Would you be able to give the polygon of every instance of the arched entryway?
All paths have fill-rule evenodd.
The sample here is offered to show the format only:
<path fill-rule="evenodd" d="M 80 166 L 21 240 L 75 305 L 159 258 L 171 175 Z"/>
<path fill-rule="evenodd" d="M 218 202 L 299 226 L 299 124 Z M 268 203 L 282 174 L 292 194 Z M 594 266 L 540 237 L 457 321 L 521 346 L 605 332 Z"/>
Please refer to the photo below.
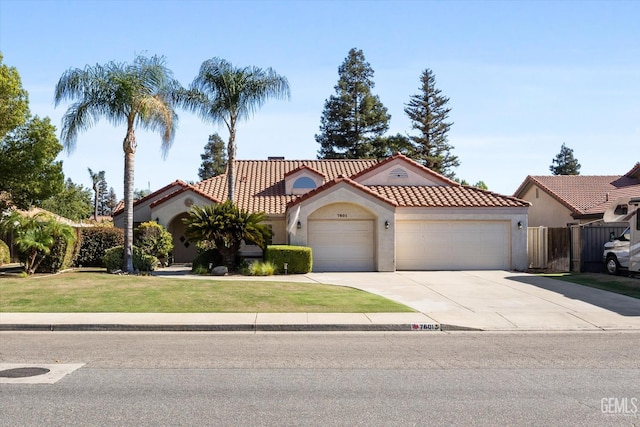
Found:
<path fill-rule="evenodd" d="M 197 254 L 196 244 L 188 240 L 185 236 L 185 226 L 182 222 L 183 218 L 187 218 L 189 214 L 185 212 L 173 218 L 169 225 L 168 230 L 172 234 L 174 247 L 173 252 L 173 263 L 189 263 L 193 261 Z"/>
<path fill-rule="evenodd" d="M 376 250 L 375 225 L 376 217 L 368 210 L 358 205 L 347 203 L 336 203 L 320 208 L 311 214 L 308 219 L 308 241 L 313 253 L 313 271 L 376 271 L 375 258 Z"/>

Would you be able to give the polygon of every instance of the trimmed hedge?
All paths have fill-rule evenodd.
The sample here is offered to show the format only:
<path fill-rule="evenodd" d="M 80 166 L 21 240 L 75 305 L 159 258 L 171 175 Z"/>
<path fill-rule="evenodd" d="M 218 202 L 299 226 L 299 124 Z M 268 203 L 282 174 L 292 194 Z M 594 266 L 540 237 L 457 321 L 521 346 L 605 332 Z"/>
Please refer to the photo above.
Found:
<path fill-rule="evenodd" d="M 312 252 L 311 247 L 282 245 L 270 245 L 265 251 L 265 261 L 270 262 L 276 266 L 279 273 L 284 273 L 284 263 L 288 264 L 287 272 L 291 274 L 302 274 L 310 272 L 312 269 Z"/>
<path fill-rule="evenodd" d="M 76 266 L 93 267 L 104 267 L 103 258 L 107 250 L 114 247 L 124 245 L 124 230 L 119 228 L 107 227 L 88 227 L 79 229 L 79 233 L 80 241 L 78 254 L 74 262 Z"/>
<path fill-rule="evenodd" d="M 1 266 L 10 262 L 10 251 L 8 246 L 4 241 L 0 240 L 0 266 Z"/>
<path fill-rule="evenodd" d="M 133 266 L 136 271 L 145 272 L 154 271 L 158 263 L 158 259 L 154 256 L 146 254 L 140 248 L 133 246 Z M 117 271 L 122 269 L 124 253 L 124 249 L 123 246 L 117 246 L 107 250 L 103 258 L 103 262 L 109 272 Z"/>

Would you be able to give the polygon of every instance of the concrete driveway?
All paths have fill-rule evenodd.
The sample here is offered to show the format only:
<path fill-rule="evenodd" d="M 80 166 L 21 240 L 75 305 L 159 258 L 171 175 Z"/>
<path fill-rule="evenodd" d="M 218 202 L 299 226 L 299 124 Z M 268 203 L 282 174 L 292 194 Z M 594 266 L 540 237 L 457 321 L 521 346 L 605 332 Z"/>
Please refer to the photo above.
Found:
<path fill-rule="evenodd" d="M 361 273 L 311 273 L 304 275 L 305 280 L 321 283 L 341 285 L 361 289 L 400 302 L 421 312 L 438 323 L 488 330 L 640 330 L 640 300 L 596 289 L 524 273 L 501 271 L 430 271 L 426 272 Z"/>

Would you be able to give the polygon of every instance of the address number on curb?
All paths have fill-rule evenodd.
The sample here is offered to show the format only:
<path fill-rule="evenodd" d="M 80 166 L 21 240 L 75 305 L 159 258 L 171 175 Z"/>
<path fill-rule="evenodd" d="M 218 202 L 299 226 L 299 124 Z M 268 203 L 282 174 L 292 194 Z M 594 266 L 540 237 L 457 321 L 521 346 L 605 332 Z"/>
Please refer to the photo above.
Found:
<path fill-rule="evenodd" d="M 441 329 L 440 324 L 426 323 L 413 323 L 415 324 L 411 324 L 411 330 L 416 331 L 440 331 Z"/>

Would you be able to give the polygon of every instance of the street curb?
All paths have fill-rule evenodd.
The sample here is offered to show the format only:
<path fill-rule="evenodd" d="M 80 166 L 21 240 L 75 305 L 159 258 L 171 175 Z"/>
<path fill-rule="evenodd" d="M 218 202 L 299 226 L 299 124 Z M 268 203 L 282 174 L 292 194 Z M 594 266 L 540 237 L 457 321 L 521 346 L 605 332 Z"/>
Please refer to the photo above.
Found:
<path fill-rule="evenodd" d="M 164 324 L 37 324 L 0 324 L 0 331 L 109 331 L 170 332 L 321 332 L 378 331 L 401 332 L 431 332 L 464 331 L 483 331 L 481 329 L 452 325 L 440 324 L 439 330 L 416 330 L 413 324 Z"/>

